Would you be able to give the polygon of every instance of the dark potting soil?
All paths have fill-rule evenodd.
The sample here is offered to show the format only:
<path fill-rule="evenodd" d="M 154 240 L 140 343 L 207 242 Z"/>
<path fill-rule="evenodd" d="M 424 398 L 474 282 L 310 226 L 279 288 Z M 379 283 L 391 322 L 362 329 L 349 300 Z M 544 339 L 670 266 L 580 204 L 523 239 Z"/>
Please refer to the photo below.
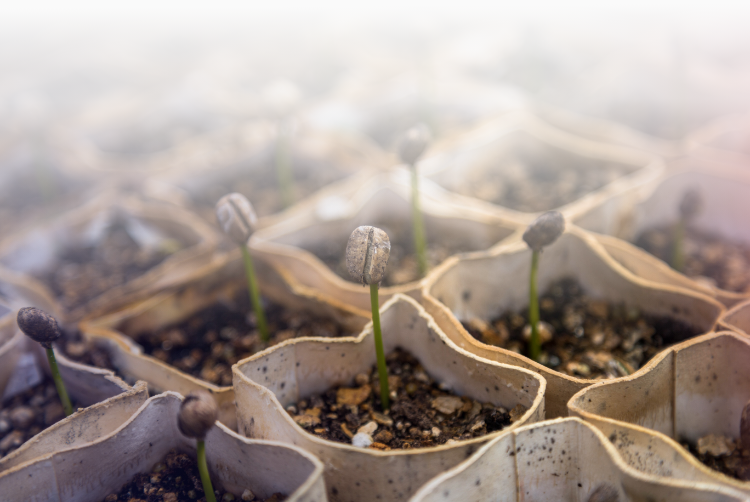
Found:
<path fill-rule="evenodd" d="M 712 233 L 688 227 L 683 245 L 684 259 L 684 268 L 681 272 L 690 277 L 695 278 L 724 290 L 745 293 L 750 292 L 750 246 L 739 242 L 733 242 Z M 646 230 L 636 238 L 635 244 L 665 262 L 671 265 L 674 242 L 674 226 L 661 226 Z"/>
<path fill-rule="evenodd" d="M 232 304 L 217 303 L 193 315 L 180 323 L 163 328 L 155 332 L 138 333 L 135 338 L 147 353 L 185 372 L 215 385 L 232 385 L 231 366 L 244 358 L 288 339 L 307 336 L 324 337 L 354 336 L 334 321 L 307 312 L 291 310 L 262 298 L 263 306 L 271 336 L 269 342 L 263 342 L 257 329 L 256 317 L 250 305 L 247 291 L 243 290 Z"/>
<path fill-rule="evenodd" d="M 154 465 L 150 473 L 138 473 L 116 493 L 111 494 L 104 498 L 102 502 L 182 502 L 187 501 L 206 502 L 205 494 L 198 469 L 195 453 L 189 454 L 171 450 L 162 461 Z M 249 488 L 239 495 L 219 490 L 214 483 L 214 490 L 217 501 L 226 502 L 236 501 L 265 502 L 280 502 L 286 499 L 285 495 L 277 493 L 265 499 L 256 497 Z"/>
<path fill-rule="evenodd" d="M 61 251 L 57 257 L 57 263 L 34 276 L 48 286 L 64 308 L 72 310 L 83 305 L 109 290 L 122 285 L 142 275 L 165 260 L 168 256 L 182 248 L 183 244 L 173 239 L 166 239 L 160 248 L 142 248 L 130 235 L 124 225 L 116 223 L 111 226 L 103 240 L 95 246 L 71 246 Z"/>
<path fill-rule="evenodd" d="M 50 378 L 46 378 L 43 382 L 11 398 L 2 404 L 0 411 L 0 456 L 4 456 L 15 450 L 32 437 L 48 427 L 65 418 L 64 410 L 53 382 Z M 73 410 L 77 409 L 76 402 L 73 400 Z"/>
<path fill-rule="evenodd" d="M 697 444 L 682 440 L 682 445 L 703 464 L 712 469 L 739 480 L 744 481 L 750 481 L 750 450 L 742 448 L 740 441 L 728 437 L 711 435 L 699 439 Z"/>
<path fill-rule="evenodd" d="M 55 342 L 55 350 L 62 353 L 67 359 L 78 363 L 100 368 L 118 371 L 111 359 L 110 354 L 104 346 L 83 337 L 79 330 L 63 330 L 63 335 L 59 340 Z"/>
<path fill-rule="evenodd" d="M 613 304 L 586 296 L 579 282 L 572 278 L 563 278 L 551 284 L 548 290 L 540 296 L 540 318 L 543 324 L 540 333 L 542 348 L 541 362 L 557 371 L 580 378 L 601 379 L 621 377 L 633 373 L 664 348 L 668 346 L 698 335 L 700 330 L 681 321 L 668 317 L 649 315 L 625 304 Z M 469 333 L 480 342 L 504 348 L 527 355 L 527 338 L 531 336 L 528 324 L 528 308 L 517 312 L 506 312 L 489 322 L 477 319 L 462 323 Z M 545 332 L 552 334 L 545 343 Z"/>
<path fill-rule="evenodd" d="M 614 162 L 583 157 L 557 147 L 543 143 L 524 132 L 517 132 L 507 136 L 506 141 L 483 168 L 468 169 L 445 186 L 450 190 L 468 196 L 477 198 L 518 211 L 527 212 L 548 211 L 572 202 L 634 171 L 634 166 Z"/>
<path fill-rule="evenodd" d="M 522 416 L 527 410 L 520 404 L 510 411 L 494 405 L 459 396 L 444 388 L 429 376 L 415 357 L 402 349 L 398 348 L 386 355 L 391 395 L 391 408 L 382 414 L 378 374 L 374 365 L 368 373 L 359 374 L 355 378 L 356 387 L 336 386 L 321 395 L 316 395 L 300 400 L 294 405 L 287 407 L 287 411 L 299 425 L 318 437 L 352 445 L 352 437 L 359 432 L 367 432 L 374 441 L 368 448 L 384 450 L 428 447 L 481 436 L 503 429 Z"/>

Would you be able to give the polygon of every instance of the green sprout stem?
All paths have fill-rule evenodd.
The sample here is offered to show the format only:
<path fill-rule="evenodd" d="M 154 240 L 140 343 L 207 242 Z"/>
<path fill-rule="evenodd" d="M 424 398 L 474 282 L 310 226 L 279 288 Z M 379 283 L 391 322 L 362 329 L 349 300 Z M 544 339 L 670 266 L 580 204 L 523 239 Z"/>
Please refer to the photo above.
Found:
<path fill-rule="evenodd" d="M 682 272 L 684 267 L 684 249 L 685 230 L 686 224 L 684 219 L 680 218 L 676 224 L 674 230 L 673 240 L 672 259 L 671 264 L 673 269 L 679 272 Z"/>
<path fill-rule="evenodd" d="M 537 275 L 539 256 L 539 251 L 533 250 L 532 256 L 529 291 L 529 320 L 531 327 L 531 337 L 529 343 L 529 355 L 532 360 L 539 361 L 541 347 L 538 327 L 539 321 L 539 308 L 537 290 Z"/>
<path fill-rule="evenodd" d="M 257 325 L 262 341 L 268 342 L 269 338 L 269 331 L 264 312 L 261 305 L 259 287 L 256 278 L 252 259 L 247 246 L 241 246 L 247 278 L 250 297 L 256 317 Z"/>
<path fill-rule="evenodd" d="M 212 485 L 206 460 L 205 447 L 205 440 L 197 440 L 197 460 L 198 468 L 204 492 L 207 502 L 216 502 L 215 494 Z"/>
<path fill-rule="evenodd" d="M 289 141 L 283 128 L 281 123 L 279 127 L 279 132 L 276 150 L 276 167 L 279 187 L 281 194 L 282 203 L 285 208 L 293 205 L 293 195 L 292 191 L 293 181 L 291 169 L 290 152 L 290 148 Z"/>
<path fill-rule="evenodd" d="M 426 253 L 426 241 L 424 227 L 419 202 L 418 174 L 415 166 L 411 166 L 412 180 L 411 178 L 412 192 L 412 212 L 413 228 L 414 246 L 417 257 L 419 277 L 424 277 L 428 267 Z"/>
<path fill-rule="evenodd" d="M 70 416 L 73 412 L 72 405 L 68 394 L 61 376 L 59 370 L 53 348 L 50 347 L 46 349 L 48 359 L 54 383 L 63 406 L 64 410 L 66 416 Z"/>
<path fill-rule="evenodd" d="M 371 283 L 370 288 L 371 304 L 372 312 L 373 330 L 377 361 L 378 373 L 379 378 L 381 399 L 383 410 L 386 410 L 390 408 L 388 376 L 382 339 L 379 311 L 378 288 L 378 283 Z"/>

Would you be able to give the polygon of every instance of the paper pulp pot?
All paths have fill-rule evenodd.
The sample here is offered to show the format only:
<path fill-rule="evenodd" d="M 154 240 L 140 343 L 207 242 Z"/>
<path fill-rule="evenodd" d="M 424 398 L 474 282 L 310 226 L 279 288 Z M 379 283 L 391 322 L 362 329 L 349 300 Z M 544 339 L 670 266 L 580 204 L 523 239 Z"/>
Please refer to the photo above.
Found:
<path fill-rule="evenodd" d="M 10 500 L 47 501 L 101 501 L 109 494 L 115 493 L 136 474 L 150 471 L 172 448 L 194 455 L 196 441 L 182 435 L 177 428 L 177 417 L 182 399 L 180 395 L 169 392 L 149 398 L 122 426 L 96 441 L 79 447 L 51 454 L 36 461 L 17 466 L 0 474 L 0 492 Z M 267 441 L 249 440 L 234 433 L 218 422 L 206 435 L 206 458 L 213 486 L 240 495 L 248 488 L 259 497 L 268 497 L 278 491 L 290 496 L 285 500 L 299 502 L 324 502 L 326 497 L 320 461 L 299 448 Z"/>
<path fill-rule="evenodd" d="M 730 330 L 750 337 L 750 299 L 734 306 L 725 313 L 720 320 L 719 324 L 720 328 Z"/>
<path fill-rule="evenodd" d="M 578 416 L 595 425 L 610 438 L 629 465 L 645 473 L 679 479 L 714 483 L 738 489 L 750 497 L 750 483 L 732 479 L 703 465 L 677 442 L 685 440 L 694 443 L 700 438 L 712 433 L 738 438 L 741 410 L 750 398 L 750 369 L 747 364 L 750 353 L 750 341 L 744 336 L 729 332 L 707 334 L 679 344 L 660 354 L 639 371 L 630 376 L 612 381 L 599 383 L 581 391 L 572 397 L 568 405 L 570 415 Z"/>
<path fill-rule="evenodd" d="M 423 306 L 449 338 L 462 348 L 481 357 L 526 368 L 539 373 L 548 381 L 548 388 L 545 397 L 547 417 L 567 416 L 566 402 L 574 394 L 595 380 L 572 377 L 551 369 L 515 352 L 482 343 L 471 336 L 461 323 L 476 318 L 488 321 L 507 311 L 517 311 L 528 306 L 531 251 L 520 238 L 497 247 L 489 252 L 451 261 L 435 273 L 423 288 Z M 573 277 L 579 281 L 587 295 L 614 303 L 626 303 L 648 314 L 670 316 L 687 323 L 704 332 L 712 330 L 723 310 L 722 305 L 713 299 L 689 290 L 653 283 L 636 277 L 612 259 L 588 233 L 570 225 L 560 238 L 544 250 L 540 257 L 538 273 L 538 292 L 543 293 L 553 281 L 566 277 Z"/>
<path fill-rule="evenodd" d="M 61 322 L 75 322 L 87 315 L 101 313 L 168 288 L 178 286 L 184 275 L 193 268 L 207 263 L 216 244 L 216 236 L 213 230 L 189 212 L 169 204 L 143 202 L 134 197 L 120 196 L 113 192 L 107 191 L 76 210 L 62 215 L 56 220 L 17 235 L 8 236 L 0 244 L 0 265 L 17 274 L 1 277 L 17 289 L 23 286 L 35 304 L 50 310 Z M 147 271 L 103 292 L 91 300 L 67 305 L 37 276 L 57 264 L 57 256 L 69 246 L 95 246 L 103 241 L 108 224 L 116 220 L 123 222 L 132 238 L 142 247 L 166 245 L 175 240 L 181 243 L 181 248 Z"/>
<path fill-rule="evenodd" d="M 603 485 L 609 486 L 619 497 L 605 500 L 622 502 L 655 500 L 676 502 L 699 501 L 724 502 L 745 500 L 742 494 L 729 489 L 701 482 L 668 480 L 639 472 L 629 467 L 620 457 L 617 450 L 598 429 L 577 418 L 563 418 L 529 425 L 504 434 L 485 445 L 468 459 L 428 482 L 411 498 L 409 502 L 462 502 L 468 500 L 504 502 L 547 501 L 587 501 L 593 492 Z"/>
<path fill-rule="evenodd" d="M 429 448 L 394 451 L 378 451 L 320 439 L 306 432 L 286 413 L 285 408 L 299 399 L 322 392 L 335 385 L 350 384 L 358 373 L 369 370 L 376 360 L 370 324 L 356 340 L 290 340 L 240 362 L 233 367 L 239 431 L 249 437 L 278 440 L 297 445 L 314 454 L 324 462 L 329 498 L 339 501 L 407 500 L 422 483 L 464 459 L 500 432 L 452 444 Z M 543 398 L 545 381 L 532 372 L 480 359 L 459 348 L 448 339 L 414 300 L 404 295 L 396 295 L 382 307 L 382 334 L 386 354 L 398 346 L 412 353 L 434 379 L 447 385 L 458 394 L 511 409 L 520 403 L 528 409 L 519 420 L 504 430 L 514 429 L 522 424 L 541 420 L 544 416 Z"/>
<path fill-rule="evenodd" d="M 529 114 L 520 112 L 504 115 L 486 122 L 457 138 L 452 138 L 430 150 L 428 155 L 420 164 L 420 169 L 428 178 L 447 190 L 476 198 L 479 206 L 504 215 L 509 214 L 528 222 L 543 211 L 558 210 L 570 221 L 578 223 L 590 230 L 606 233 L 615 233 L 622 220 L 628 219 L 633 202 L 639 199 L 641 193 L 664 169 L 662 162 L 651 154 L 616 145 L 593 141 L 556 128 Z M 581 170 L 591 176 L 599 170 L 609 166 L 616 166 L 621 172 L 610 179 L 601 179 L 598 187 L 585 194 L 556 207 L 555 200 L 541 202 L 536 210 L 515 209 L 504 207 L 492 185 L 483 181 L 499 178 L 519 190 L 532 182 L 534 171 L 552 162 L 561 164 L 560 172 Z M 573 189 L 572 181 L 561 178 L 555 191 L 562 190 L 563 185 Z"/>
<path fill-rule="evenodd" d="M 249 246 L 261 259 L 270 264 L 294 293 L 319 295 L 332 303 L 349 305 L 355 313 L 369 317 L 370 305 L 369 291 L 351 279 L 339 276 L 314 254 L 314 250 L 332 257 L 343 257 L 349 237 L 358 226 L 367 225 L 379 227 L 389 234 L 393 258 L 395 245 L 409 252 L 413 250 L 410 172 L 400 169 L 396 169 L 369 177 L 358 177 L 340 185 L 326 196 L 298 206 L 284 221 L 255 233 L 249 242 Z M 466 252 L 486 249 L 510 235 L 520 227 L 520 222 L 503 218 L 480 209 L 460 198 L 452 197 L 424 179 L 420 181 L 420 201 L 428 247 L 431 242 L 454 247 L 460 242 L 460 251 Z M 419 297 L 420 279 L 380 289 L 380 301 L 384 302 L 397 292 Z"/>
<path fill-rule="evenodd" d="M 687 137 L 687 142 L 692 149 L 691 153 L 705 154 L 723 160 L 734 162 L 747 162 L 750 157 L 750 143 L 747 139 L 748 130 L 750 130 L 750 116 L 744 113 L 734 113 L 713 120 L 696 130 Z"/>

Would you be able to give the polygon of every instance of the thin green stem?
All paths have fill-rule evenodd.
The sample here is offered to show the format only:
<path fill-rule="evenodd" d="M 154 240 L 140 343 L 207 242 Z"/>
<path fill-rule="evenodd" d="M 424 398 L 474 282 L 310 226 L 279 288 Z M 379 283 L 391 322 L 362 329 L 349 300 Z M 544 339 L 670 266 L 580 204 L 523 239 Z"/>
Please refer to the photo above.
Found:
<path fill-rule="evenodd" d="M 414 244 L 418 265 L 418 272 L 420 278 L 425 276 L 428 267 L 426 253 L 426 243 L 425 232 L 419 202 L 418 176 L 416 167 L 411 165 L 412 205 L 412 210 L 413 230 Z"/>
<path fill-rule="evenodd" d="M 537 275 L 539 255 L 539 251 L 533 250 L 532 257 L 529 290 L 529 320 L 531 327 L 531 337 L 529 343 L 529 355 L 532 360 L 539 361 L 541 346 L 538 328 L 539 320 L 539 308 L 537 290 Z"/>
<path fill-rule="evenodd" d="M 73 412 L 72 405 L 64 383 L 60 374 L 53 348 L 50 347 L 46 349 L 48 359 L 54 383 L 63 406 L 64 410 L 66 416 L 70 416 Z"/>
<path fill-rule="evenodd" d="M 286 134 L 284 124 L 280 123 L 277 143 L 276 148 L 276 165 L 278 184 L 281 195 L 282 203 L 285 208 L 290 206 L 294 203 L 293 190 L 293 179 L 291 170 L 290 151 L 289 141 Z"/>
<path fill-rule="evenodd" d="M 684 251 L 685 229 L 686 225 L 684 219 L 680 218 L 676 224 L 674 230 L 672 256 L 671 265 L 673 269 L 679 272 L 682 272 L 684 267 Z"/>
<path fill-rule="evenodd" d="M 257 326 L 262 340 L 266 343 L 269 339 L 269 331 L 264 312 L 261 305 L 259 287 L 256 278 L 253 264 L 251 256 L 246 245 L 241 245 L 249 289 L 250 297 L 256 317 Z"/>
<path fill-rule="evenodd" d="M 376 350 L 377 363 L 382 406 L 384 411 L 390 408 L 389 393 L 388 375 L 383 346 L 379 312 L 378 287 L 378 283 L 371 283 L 370 288 L 373 328 L 375 346 Z"/>
<path fill-rule="evenodd" d="M 203 487 L 204 492 L 207 502 L 216 502 L 215 495 L 208 470 L 205 451 L 205 440 L 197 440 L 197 458 L 198 468 Z"/>

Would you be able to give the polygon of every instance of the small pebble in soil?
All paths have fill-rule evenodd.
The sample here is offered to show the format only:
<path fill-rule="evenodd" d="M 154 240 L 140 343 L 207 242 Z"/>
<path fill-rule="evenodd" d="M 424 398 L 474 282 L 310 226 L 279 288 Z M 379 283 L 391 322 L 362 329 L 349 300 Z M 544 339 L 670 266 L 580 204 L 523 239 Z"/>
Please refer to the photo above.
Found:
<path fill-rule="evenodd" d="M 3 403 L 0 412 L 0 457 L 8 454 L 15 450 L 32 437 L 48 427 L 65 418 L 65 414 L 54 384 L 50 378 L 22 393 L 15 396 Z M 77 409 L 75 401 L 72 408 Z"/>
<path fill-rule="evenodd" d="M 199 474 L 194 454 L 181 453 L 176 450 L 170 450 L 162 461 L 154 465 L 150 473 L 138 473 L 117 492 L 106 496 L 102 502 L 173 502 L 206 500 Z M 241 497 L 218 489 L 214 486 L 217 501 L 229 502 L 241 499 L 246 502 L 280 502 L 286 499 L 285 495 L 276 493 L 267 498 L 258 498 L 250 488 L 244 490 Z"/>
<path fill-rule="evenodd" d="M 543 342 L 540 362 L 560 372 L 580 378 L 601 379 L 622 377 L 634 372 L 665 347 L 698 335 L 700 330 L 674 318 L 645 314 L 634 307 L 623 304 L 611 304 L 603 300 L 587 297 L 578 281 L 572 278 L 562 278 L 552 283 L 540 298 L 541 333 Z M 483 343 L 500 347 L 519 353 L 525 353 L 530 330 L 528 323 L 528 308 L 517 312 L 506 312 L 491 321 L 476 318 L 462 323 L 472 336 Z"/>
<path fill-rule="evenodd" d="M 689 227 L 685 234 L 683 250 L 685 255 L 684 269 L 682 273 L 704 284 L 725 290 L 742 293 L 750 293 L 750 245 L 728 240 L 710 232 Z M 673 226 L 661 226 L 646 230 L 636 238 L 635 244 L 663 261 L 670 263 L 672 256 L 674 230 Z"/>
<path fill-rule="evenodd" d="M 63 336 L 55 343 L 55 349 L 58 353 L 62 353 L 69 360 L 82 364 L 110 370 L 117 371 L 111 359 L 109 351 L 104 346 L 84 337 L 79 331 L 63 329 Z"/>
<path fill-rule="evenodd" d="M 684 447 L 703 464 L 726 475 L 742 481 L 750 481 L 750 449 L 744 449 L 739 441 L 727 436 L 711 434 L 700 438 L 696 443 L 688 441 L 681 441 Z"/>
<path fill-rule="evenodd" d="M 296 423 L 309 432 L 325 439 L 365 448 L 384 450 L 417 448 L 441 445 L 453 441 L 479 437 L 502 429 L 522 417 L 527 409 L 519 404 L 510 411 L 492 404 L 454 395 L 449 390 L 444 390 L 429 376 L 416 358 L 402 349 L 397 348 L 386 356 L 389 378 L 389 386 L 395 395 L 388 412 L 381 411 L 377 370 L 373 367 L 370 372 L 357 375 L 354 380 L 355 387 L 340 386 L 332 388 L 321 395 L 310 396 L 297 402 L 290 414 Z"/>

